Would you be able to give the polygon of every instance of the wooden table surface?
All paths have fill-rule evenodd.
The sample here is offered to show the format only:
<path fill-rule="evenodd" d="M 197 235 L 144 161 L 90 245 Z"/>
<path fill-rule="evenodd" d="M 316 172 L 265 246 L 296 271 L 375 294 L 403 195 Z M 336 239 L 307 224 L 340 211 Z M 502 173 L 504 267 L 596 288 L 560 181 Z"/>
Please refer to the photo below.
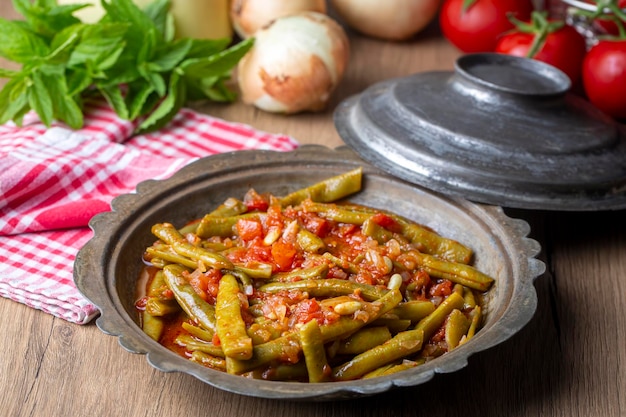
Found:
<path fill-rule="evenodd" d="M 531 224 L 533 236 L 543 247 L 540 257 L 547 263 L 547 273 L 535 281 L 539 302 L 535 316 L 523 330 L 501 345 L 471 357 L 467 367 L 456 373 L 436 376 L 432 381 L 418 387 L 397 389 L 384 394 L 357 400 L 317 403 L 265 400 L 223 392 L 184 374 L 163 373 L 151 367 L 143 355 L 131 354 L 120 347 L 116 338 L 102 334 L 94 324 L 74 325 L 7 299 L 0 299 L 0 416 L 151 416 L 301 416 L 493 416 L 592 417 L 626 416 L 626 224 L 624 211 L 592 213 L 542 212 L 506 209 L 509 215 L 525 219 Z M 409 42 L 397 44 L 367 39 L 351 33 L 352 54 L 349 69 L 328 110 L 322 113 L 291 116 L 270 115 L 242 104 L 201 106 L 197 108 L 227 120 L 247 123 L 257 128 L 291 135 L 302 143 L 315 143 L 334 147 L 342 143 L 333 127 L 332 111 L 339 101 L 379 80 L 434 69 L 450 70 L 459 53 L 439 36 L 436 24 Z M 0 16 L 15 17 L 9 0 L 0 0 Z"/>

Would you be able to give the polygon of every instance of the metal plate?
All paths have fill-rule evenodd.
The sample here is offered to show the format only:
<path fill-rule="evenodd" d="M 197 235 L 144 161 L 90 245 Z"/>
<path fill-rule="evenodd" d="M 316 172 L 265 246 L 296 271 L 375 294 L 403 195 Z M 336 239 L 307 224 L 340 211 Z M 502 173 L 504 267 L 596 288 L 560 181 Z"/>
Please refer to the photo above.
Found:
<path fill-rule="evenodd" d="M 520 330 L 534 314 L 537 300 L 533 282 L 545 269 L 545 265 L 534 257 L 540 252 L 539 243 L 527 237 L 530 229 L 525 221 L 508 218 L 499 207 L 483 205 L 441 195 L 390 176 L 366 163 L 347 147 L 334 150 L 318 146 L 304 146 L 294 152 L 244 151 L 213 156 L 196 161 L 165 181 L 147 181 L 138 185 L 136 193 L 117 197 L 112 204 L 112 211 L 95 216 L 90 223 L 95 235 L 80 251 L 75 261 L 74 278 L 78 289 L 102 311 L 96 325 L 105 333 L 119 337 L 120 344 L 130 352 L 146 354 L 149 364 L 165 372 L 184 372 L 223 390 L 256 397 L 296 400 L 326 400 L 356 397 L 384 392 L 394 387 L 418 385 L 432 379 L 436 373 L 449 373 L 465 367 L 470 356 L 504 341 Z M 142 253 L 155 240 L 150 231 L 152 225 L 159 222 L 170 222 L 178 227 L 209 212 L 230 196 L 240 197 L 251 187 L 258 191 L 282 195 L 359 166 L 364 168 L 363 190 L 349 200 L 374 207 L 385 208 L 426 225 L 446 236 L 466 244 L 474 250 L 476 267 L 496 278 L 496 282 L 486 297 L 484 326 L 471 340 L 454 350 L 421 366 L 389 376 L 365 380 L 311 384 L 254 380 L 209 369 L 185 359 L 155 342 L 140 329 L 135 309 L 137 279 L 142 265 Z"/>
<path fill-rule="evenodd" d="M 340 104 L 335 114 L 335 124 L 342 139 L 366 160 L 392 175 L 437 191 L 479 202 L 509 207 L 552 210 L 605 210 L 626 208 L 626 129 L 580 98 L 568 93 L 569 79 L 560 71 L 539 61 L 498 54 L 471 54 L 459 58 L 454 72 L 429 72 L 379 83 Z"/>

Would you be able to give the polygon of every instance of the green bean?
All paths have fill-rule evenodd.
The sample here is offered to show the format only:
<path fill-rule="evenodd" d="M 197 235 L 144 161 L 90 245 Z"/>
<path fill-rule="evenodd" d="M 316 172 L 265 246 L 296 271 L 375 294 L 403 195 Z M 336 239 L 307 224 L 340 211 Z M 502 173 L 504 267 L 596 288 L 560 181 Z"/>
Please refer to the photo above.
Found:
<path fill-rule="evenodd" d="M 366 300 L 370 301 L 378 299 L 389 292 L 389 289 L 338 279 L 313 279 L 291 282 L 273 282 L 263 285 L 257 289 L 260 291 L 274 293 L 285 290 L 294 290 L 305 291 L 314 297 L 328 297 L 358 293 Z"/>
<path fill-rule="evenodd" d="M 266 215 L 258 212 L 251 212 L 233 216 L 225 217 L 219 216 L 215 216 L 211 214 L 205 215 L 200 222 L 197 229 L 197 235 L 202 238 L 208 238 L 213 236 L 228 237 L 233 236 L 237 234 L 236 229 L 237 222 L 241 219 L 260 219 Z"/>
<path fill-rule="evenodd" d="M 247 334 L 246 327 L 241 314 L 241 302 L 239 297 L 240 291 L 238 283 L 235 277 L 230 274 L 226 274 L 221 279 L 219 283 L 218 291 L 215 308 L 216 328 L 225 357 L 245 360 L 252 358 L 252 340 Z"/>
<path fill-rule="evenodd" d="M 152 227 L 152 232 L 163 241 L 170 245 L 174 251 L 180 255 L 185 256 L 193 260 L 202 262 L 206 265 L 218 269 L 232 269 L 233 265 L 227 258 L 222 255 L 200 247 L 197 247 L 189 243 L 171 224 L 164 223 L 162 224 L 157 224 Z"/>
<path fill-rule="evenodd" d="M 198 224 L 199 226 L 199 221 L 194 221 L 184 226 L 178 230 L 180 234 L 184 236 L 190 233 L 195 234 L 197 230 Z"/>
<path fill-rule="evenodd" d="M 363 234 L 372 238 L 382 244 L 394 238 L 394 234 L 390 231 L 372 221 L 371 217 L 363 222 L 362 229 Z"/>
<path fill-rule="evenodd" d="M 249 360 L 233 360 L 228 362 L 230 373 L 240 374 L 279 359 L 293 363 L 297 362 L 298 356 L 301 351 L 299 332 L 292 332 L 271 341 L 253 347 L 253 357 Z M 335 322 L 320 326 L 321 335 L 324 343 L 345 337 L 370 323 L 396 306 L 401 300 L 401 293 L 397 290 L 392 290 L 376 301 L 369 303 L 364 303 L 364 308 L 367 318 L 362 321 L 343 316 Z"/>
<path fill-rule="evenodd" d="M 234 266 L 234 271 L 242 273 L 252 278 L 263 279 L 269 279 L 272 274 L 272 265 L 268 263 L 258 262 L 254 262 L 250 261 L 245 264 L 237 263 Z"/>
<path fill-rule="evenodd" d="M 326 356 L 320 328 L 318 324 L 317 320 L 313 319 L 304 324 L 299 331 L 299 336 L 309 378 L 309 382 L 313 383 L 327 381 L 330 375 L 330 368 Z"/>
<path fill-rule="evenodd" d="M 217 357 L 212 356 L 202 351 L 197 350 L 192 352 L 190 360 L 197 363 L 210 368 L 222 371 L 226 371 L 226 363 L 225 359 Z"/>
<path fill-rule="evenodd" d="M 162 299 L 155 297 L 149 297 L 146 303 L 145 311 L 152 316 L 158 316 L 160 317 L 175 313 L 180 311 L 180 307 L 175 299 L 169 300 Z"/>
<path fill-rule="evenodd" d="M 362 178 L 362 168 L 358 168 L 350 171 L 333 177 L 296 191 L 280 199 L 281 207 L 286 207 L 292 205 L 296 205 L 307 199 L 310 199 L 315 202 L 332 202 L 337 201 L 349 195 L 361 190 Z"/>
<path fill-rule="evenodd" d="M 172 291 L 181 308 L 193 319 L 204 328 L 208 330 L 215 330 L 215 311 L 213 306 L 201 298 L 183 276 L 183 272 L 187 270 L 180 265 L 170 264 L 163 269 L 165 280 L 168 286 Z"/>
<path fill-rule="evenodd" d="M 338 354 L 349 355 L 354 355 L 362 353 L 391 339 L 391 334 L 388 328 L 383 326 L 377 327 L 369 327 L 360 330 L 345 339 L 340 341 L 337 351 Z"/>
<path fill-rule="evenodd" d="M 355 264 L 335 256 L 328 252 L 326 252 L 321 256 L 328 260 L 338 267 L 350 273 L 355 274 L 359 273 L 359 268 Z"/>
<path fill-rule="evenodd" d="M 189 335 L 184 334 L 180 334 L 175 338 L 175 343 L 186 348 L 190 352 L 196 351 L 200 351 L 204 353 L 210 354 L 212 356 L 224 358 L 225 355 L 221 346 L 217 346 L 210 342 L 206 341 L 199 340 Z"/>
<path fill-rule="evenodd" d="M 245 213 L 248 209 L 246 205 L 241 200 L 231 197 L 229 197 L 219 206 L 209 214 L 216 217 L 229 217 L 234 216 Z"/>
<path fill-rule="evenodd" d="M 308 374 L 306 364 L 303 360 L 294 364 L 280 364 L 270 367 L 263 371 L 262 377 L 265 379 L 275 381 L 302 381 L 308 379 Z"/>
<path fill-rule="evenodd" d="M 410 251 L 406 253 L 430 275 L 435 277 L 448 279 L 455 283 L 461 284 L 467 287 L 481 291 L 485 291 L 489 289 L 492 284 L 494 279 L 479 271 L 475 268 L 469 265 L 445 261 L 430 255 L 424 254 L 417 251 Z"/>
<path fill-rule="evenodd" d="M 470 262 L 472 254 L 472 250 L 452 239 L 445 238 L 423 226 L 407 220 L 395 215 L 390 215 L 401 225 L 401 234 L 407 237 L 415 245 L 422 246 L 421 251 L 431 255 L 436 255 L 444 259 L 455 262 L 466 264 Z"/>
<path fill-rule="evenodd" d="M 449 351 L 457 347 L 463 336 L 465 336 L 470 326 L 470 321 L 459 309 L 454 309 L 449 315 L 445 327 L 445 339 Z"/>
<path fill-rule="evenodd" d="M 195 338 L 208 343 L 212 341 L 214 333 L 213 331 L 202 328 L 191 324 L 187 322 L 183 322 L 180 326 Z"/>
<path fill-rule="evenodd" d="M 297 234 L 296 239 L 299 246 L 305 251 L 312 253 L 317 253 L 325 248 L 325 243 L 320 237 L 315 234 L 304 228 L 300 228 Z"/>
<path fill-rule="evenodd" d="M 305 268 L 297 269 L 287 272 L 281 272 L 272 274 L 269 280 L 271 282 L 290 282 L 296 280 L 304 280 L 325 279 L 328 271 L 328 265 L 324 263 L 310 268 Z"/>
<path fill-rule="evenodd" d="M 413 322 L 417 322 L 433 312 L 435 308 L 434 304 L 429 301 L 421 301 L 413 300 L 401 303 L 390 312 L 390 314 L 395 315 L 400 319 L 407 319 Z"/>
<path fill-rule="evenodd" d="M 184 256 L 182 256 L 174 252 L 170 252 L 165 250 L 158 249 L 153 247 L 147 247 L 146 252 L 155 258 L 150 261 L 154 266 L 154 259 L 158 258 L 167 262 L 168 263 L 175 263 L 183 265 L 190 268 L 194 269 L 198 267 L 198 262 Z"/>
<path fill-rule="evenodd" d="M 409 328 L 411 324 L 411 320 L 403 319 L 399 319 L 395 316 L 391 314 L 386 314 L 371 323 L 373 327 L 374 326 L 382 326 L 387 327 L 392 334 L 398 333 L 405 330 Z"/>
<path fill-rule="evenodd" d="M 415 328 L 417 330 L 422 330 L 424 333 L 425 340 L 428 340 L 443 323 L 451 312 L 455 309 L 459 309 L 463 307 L 464 300 L 461 296 L 453 292 L 430 314 L 418 323 Z"/>
<path fill-rule="evenodd" d="M 373 370 L 387 364 L 417 352 L 421 349 L 424 339 L 424 331 L 419 329 L 400 332 L 390 340 L 367 351 L 356 356 L 340 366 L 333 368 L 333 375 L 334 379 L 342 381 L 356 379 Z"/>
<path fill-rule="evenodd" d="M 471 315 L 471 322 L 467 335 L 467 340 L 471 339 L 475 334 L 475 333 L 478 329 L 479 326 L 482 319 L 482 310 L 480 306 L 476 306 L 472 312 L 470 313 Z"/>
<path fill-rule="evenodd" d="M 326 219 L 342 223 L 358 225 L 361 225 L 372 217 L 373 213 L 362 212 L 355 210 L 346 209 L 341 206 L 330 204 L 308 203 L 304 202 L 304 206 L 307 212 L 312 212 L 317 214 Z"/>
<path fill-rule="evenodd" d="M 147 334 L 154 340 L 158 341 L 162 335 L 165 325 L 163 320 L 159 317 L 152 315 L 147 308 L 141 313 L 141 323 L 143 331 Z M 152 278 L 146 290 L 146 294 L 149 303 L 151 299 L 157 299 L 166 285 L 162 271 L 158 269 Z"/>

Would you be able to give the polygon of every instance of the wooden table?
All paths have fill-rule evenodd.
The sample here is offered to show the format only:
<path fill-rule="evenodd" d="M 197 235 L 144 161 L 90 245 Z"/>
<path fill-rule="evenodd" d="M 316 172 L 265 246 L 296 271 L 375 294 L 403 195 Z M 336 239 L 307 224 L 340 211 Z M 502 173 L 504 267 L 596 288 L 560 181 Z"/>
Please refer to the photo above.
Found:
<path fill-rule="evenodd" d="M 163 373 L 152 368 L 143 356 L 129 353 L 120 347 L 116 338 L 105 335 L 93 324 L 82 326 L 74 325 L 7 299 L 0 299 L 0 415 L 7 416 L 210 416 L 365 416 L 536 416 L 591 417 L 626 416 L 626 224 L 624 212 L 580 213 L 533 212 L 521 210 L 506 210 L 509 215 L 527 220 L 532 225 L 532 236 L 542 243 L 541 258 L 547 262 L 547 273 L 536 281 L 539 303 L 536 315 L 523 330 L 499 346 L 470 358 L 469 365 L 457 373 L 437 376 L 429 383 L 359 400 L 321 403 L 301 403 L 265 400 L 231 394 L 211 387 L 188 375 Z M 410 42 L 394 44 L 351 35 L 352 56 L 348 72 L 326 112 L 285 117 L 265 113 L 239 103 L 228 105 L 206 105 L 197 108 L 219 117 L 249 124 L 257 128 L 291 135 L 302 143 L 314 143 L 334 147 L 342 143 L 333 127 L 332 111 L 339 101 L 379 80 L 426 70 L 451 69 L 458 54 L 440 35 L 434 25 Z M 4 17 L 15 16 L 9 0 L 0 0 L 0 14 Z"/>

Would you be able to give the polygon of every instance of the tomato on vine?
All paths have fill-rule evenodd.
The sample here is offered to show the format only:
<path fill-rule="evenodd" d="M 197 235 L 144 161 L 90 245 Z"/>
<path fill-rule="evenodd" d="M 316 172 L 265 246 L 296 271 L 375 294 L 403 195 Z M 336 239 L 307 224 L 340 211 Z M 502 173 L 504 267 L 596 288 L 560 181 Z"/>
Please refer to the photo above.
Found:
<path fill-rule="evenodd" d="M 585 15 L 592 20 L 612 21 L 617 29 L 617 36 L 600 36 L 598 42 L 588 52 L 583 62 L 582 73 L 583 87 L 590 102 L 610 116 L 619 119 L 626 119 L 626 30 L 625 26 L 626 14 L 620 7 L 617 0 L 597 0 L 597 10 L 593 13 Z"/>
<path fill-rule="evenodd" d="M 445 0 L 441 7 L 439 18 L 440 27 L 443 34 L 450 42 L 463 52 L 493 52 L 498 36 L 514 27 L 508 16 L 511 15 L 520 20 L 529 20 L 533 7 L 531 0 Z"/>
<path fill-rule="evenodd" d="M 512 19 L 515 29 L 502 35 L 496 44 L 495 52 L 530 58 L 545 62 L 558 68 L 568 75 L 572 84 L 576 84 L 580 78 L 583 60 L 586 54 L 586 40 L 578 31 L 561 20 L 548 20 L 546 12 L 533 11 L 530 22 L 524 22 L 517 19 Z"/>

